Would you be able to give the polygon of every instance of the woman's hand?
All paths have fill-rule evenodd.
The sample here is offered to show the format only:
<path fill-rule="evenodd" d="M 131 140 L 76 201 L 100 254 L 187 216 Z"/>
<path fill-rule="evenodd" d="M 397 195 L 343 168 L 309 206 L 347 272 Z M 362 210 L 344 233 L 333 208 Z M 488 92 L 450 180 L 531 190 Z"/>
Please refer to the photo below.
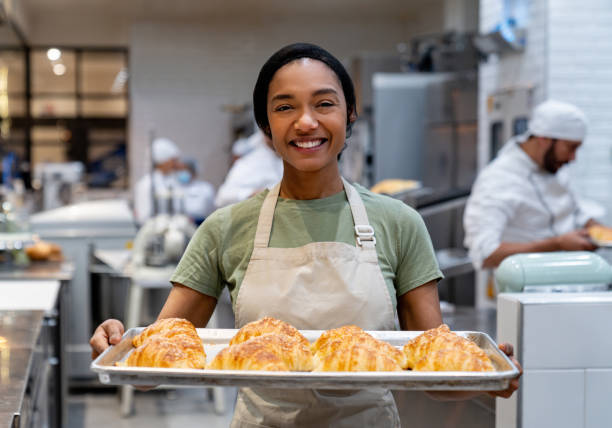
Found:
<path fill-rule="evenodd" d="M 108 319 L 97 327 L 89 342 L 92 349 L 92 359 L 94 359 L 98 356 L 111 345 L 115 345 L 120 342 L 124 332 L 124 327 L 122 323 L 115 319 Z"/>
<path fill-rule="evenodd" d="M 495 397 L 509 398 L 519 387 L 519 379 L 523 372 L 522 367 L 518 361 L 514 358 L 513 347 L 510 343 L 503 343 L 499 345 L 500 350 L 506 354 L 510 359 L 515 366 L 519 369 L 519 376 L 511 381 L 507 389 L 499 391 L 492 391 L 488 394 Z"/>

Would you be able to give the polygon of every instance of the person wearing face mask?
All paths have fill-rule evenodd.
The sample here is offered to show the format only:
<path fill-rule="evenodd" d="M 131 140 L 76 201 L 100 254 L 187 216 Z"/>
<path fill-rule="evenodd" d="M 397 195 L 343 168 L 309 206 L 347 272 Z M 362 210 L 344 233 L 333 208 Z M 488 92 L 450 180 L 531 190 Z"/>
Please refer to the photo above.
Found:
<path fill-rule="evenodd" d="M 192 219 L 198 225 L 210 214 L 214 211 L 215 188 L 208 182 L 196 179 L 197 175 L 197 165 L 195 160 L 187 158 L 180 162 L 178 171 L 176 173 L 176 178 L 179 184 L 181 201 L 181 212 Z"/>
<path fill-rule="evenodd" d="M 174 142 L 166 138 L 156 138 L 153 142 L 151 147 L 152 153 L 153 171 L 140 178 L 135 187 L 134 202 L 134 210 L 137 223 L 141 225 L 154 215 L 163 213 L 170 214 L 179 212 L 180 208 L 178 200 L 174 195 L 178 185 L 176 180 L 175 173 L 179 164 L 180 151 Z"/>
<path fill-rule="evenodd" d="M 465 244 L 474 265 L 478 268 L 495 268 L 507 257 L 513 254 L 533 252 L 595 250 L 595 246 L 589 237 L 588 228 L 597 224 L 592 214 L 580 204 L 576 196 L 568 186 L 566 170 L 561 168 L 575 159 L 576 152 L 584 140 L 587 129 L 587 119 L 583 112 L 573 105 L 549 99 L 536 107 L 526 133 L 509 141 L 494 160 L 479 174 L 467 203 L 464 216 Z"/>

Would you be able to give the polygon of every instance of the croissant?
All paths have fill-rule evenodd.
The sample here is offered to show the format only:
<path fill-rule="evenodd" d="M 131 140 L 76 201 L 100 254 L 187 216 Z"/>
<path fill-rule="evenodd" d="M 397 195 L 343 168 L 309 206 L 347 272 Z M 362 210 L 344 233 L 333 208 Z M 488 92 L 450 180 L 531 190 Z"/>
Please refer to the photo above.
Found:
<path fill-rule="evenodd" d="M 222 370 L 262 370 L 285 371 L 311 371 L 313 366 L 312 354 L 309 348 L 296 338 L 277 334 L 266 334 L 249 339 L 242 343 L 232 345 L 219 352 L 208 366 L 209 369 Z"/>
<path fill-rule="evenodd" d="M 314 360 L 314 371 L 401 371 L 402 369 L 398 363 L 388 356 L 368 346 L 361 343 L 355 343 L 349 344 L 343 343 L 335 350 L 328 353 L 316 353 Z M 338 340 L 335 342 L 342 342 Z"/>
<path fill-rule="evenodd" d="M 269 317 L 265 317 L 261 319 L 247 324 L 242 327 L 230 341 L 230 345 L 233 345 L 245 342 L 251 338 L 271 333 L 279 334 L 295 338 L 305 346 L 309 346 L 309 342 L 299 331 L 289 324 L 283 321 Z"/>
<path fill-rule="evenodd" d="M 493 371 L 494 367 L 485 352 L 474 343 L 452 332 L 445 323 L 438 327 L 427 331 L 408 342 L 403 348 L 408 360 L 408 367 L 414 370 L 424 370 L 447 371 L 459 370 L 472 371 Z"/>
<path fill-rule="evenodd" d="M 422 358 L 413 366 L 413 370 L 418 371 L 495 371 L 488 357 L 480 358 L 468 351 L 461 349 L 443 349 L 434 352 L 427 358 Z"/>
<path fill-rule="evenodd" d="M 370 348 L 392 359 L 402 368 L 407 368 L 408 364 L 408 360 L 405 353 L 386 342 L 375 338 L 357 326 L 353 325 L 349 325 L 326 331 L 319 337 L 311 347 L 313 353 L 321 355 L 331 353 L 347 345 L 359 344 Z"/>
<path fill-rule="evenodd" d="M 133 338 L 132 343 L 134 347 L 139 347 L 150 337 L 154 335 L 167 338 L 171 338 L 177 334 L 185 334 L 189 336 L 193 336 L 197 341 L 201 341 L 194 326 L 190 321 L 180 318 L 167 318 L 158 320 L 144 329 L 141 333 Z"/>
<path fill-rule="evenodd" d="M 191 336 L 183 334 L 177 334 L 170 340 L 160 336 L 152 336 L 142 345 L 136 348 L 129 356 L 125 365 L 130 366 L 174 368 L 182 368 L 203 369 L 206 364 L 206 358 L 202 343 L 199 339 L 197 341 Z"/>
<path fill-rule="evenodd" d="M 588 232 L 591 238 L 601 241 L 612 241 L 612 229 L 604 226 L 599 225 L 595 225 L 588 228 Z"/>

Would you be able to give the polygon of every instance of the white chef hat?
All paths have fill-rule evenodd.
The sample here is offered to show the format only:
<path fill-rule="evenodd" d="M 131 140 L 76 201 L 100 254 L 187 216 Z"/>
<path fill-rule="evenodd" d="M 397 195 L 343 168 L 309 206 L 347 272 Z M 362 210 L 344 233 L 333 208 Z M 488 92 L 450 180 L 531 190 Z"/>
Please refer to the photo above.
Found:
<path fill-rule="evenodd" d="M 532 117 L 529 123 L 528 134 L 535 136 L 574 141 L 583 141 L 586 135 L 587 125 L 587 119 L 584 113 L 574 105 L 553 100 L 549 100 L 540 104 L 534 109 Z"/>
<path fill-rule="evenodd" d="M 180 157 L 180 151 L 174 142 L 166 138 L 157 138 L 153 141 L 152 148 L 152 156 L 154 164 L 160 164 L 165 162 L 171 159 Z"/>

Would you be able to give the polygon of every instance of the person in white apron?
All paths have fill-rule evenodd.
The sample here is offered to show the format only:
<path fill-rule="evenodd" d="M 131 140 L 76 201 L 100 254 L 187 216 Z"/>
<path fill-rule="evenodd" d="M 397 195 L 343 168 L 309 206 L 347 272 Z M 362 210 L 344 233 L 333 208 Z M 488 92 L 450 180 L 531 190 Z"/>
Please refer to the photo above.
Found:
<path fill-rule="evenodd" d="M 348 184 L 339 174 L 338 160 L 356 113 L 354 90 L 350 78 L 338 60 L 320 47 L 308 44 L 294 44 L 279 50 L 262 67 L 254 92 L 255 117 L 260 129 L 272 139 L 275 150 L 283 160 L 283 179 L 270 191 L 264 191 L 243 202 L 217 210 L 197 230 L 171 280 L 174 286 L 158 318 L 183 317 L 200 326 L 206 325 L 224 286 L 229 287 L 233 302 L 237 328 L 265 316 L 272 316 L 290 323 L 299 329 L 328 329 L 353 323 L 367 330 L 395 330 L 397 316 L 402 329 L 421 330 L 436 327 L 442 322 L 437 291 L 437 281 L 441 276 L 424 223 L 415 211 L 399 201 L 369 192 L 361 186 Z M 232 427 L 352 427 L 357 426 L 398 427 L 400 423 L 394 401 L 389 391 L 377 388 L 355 391 L 244 388 L 239 392 Z M 94 356 L 119 339 L 124 327 L 116 320 L 107 320 L 97 328 L 91 341 Z M 497 393 L 508 397 L 519 386 L 514 380 L 508 390 Z M 474 395 L 439 393 L 445 398 L 467 398 Z"/>

